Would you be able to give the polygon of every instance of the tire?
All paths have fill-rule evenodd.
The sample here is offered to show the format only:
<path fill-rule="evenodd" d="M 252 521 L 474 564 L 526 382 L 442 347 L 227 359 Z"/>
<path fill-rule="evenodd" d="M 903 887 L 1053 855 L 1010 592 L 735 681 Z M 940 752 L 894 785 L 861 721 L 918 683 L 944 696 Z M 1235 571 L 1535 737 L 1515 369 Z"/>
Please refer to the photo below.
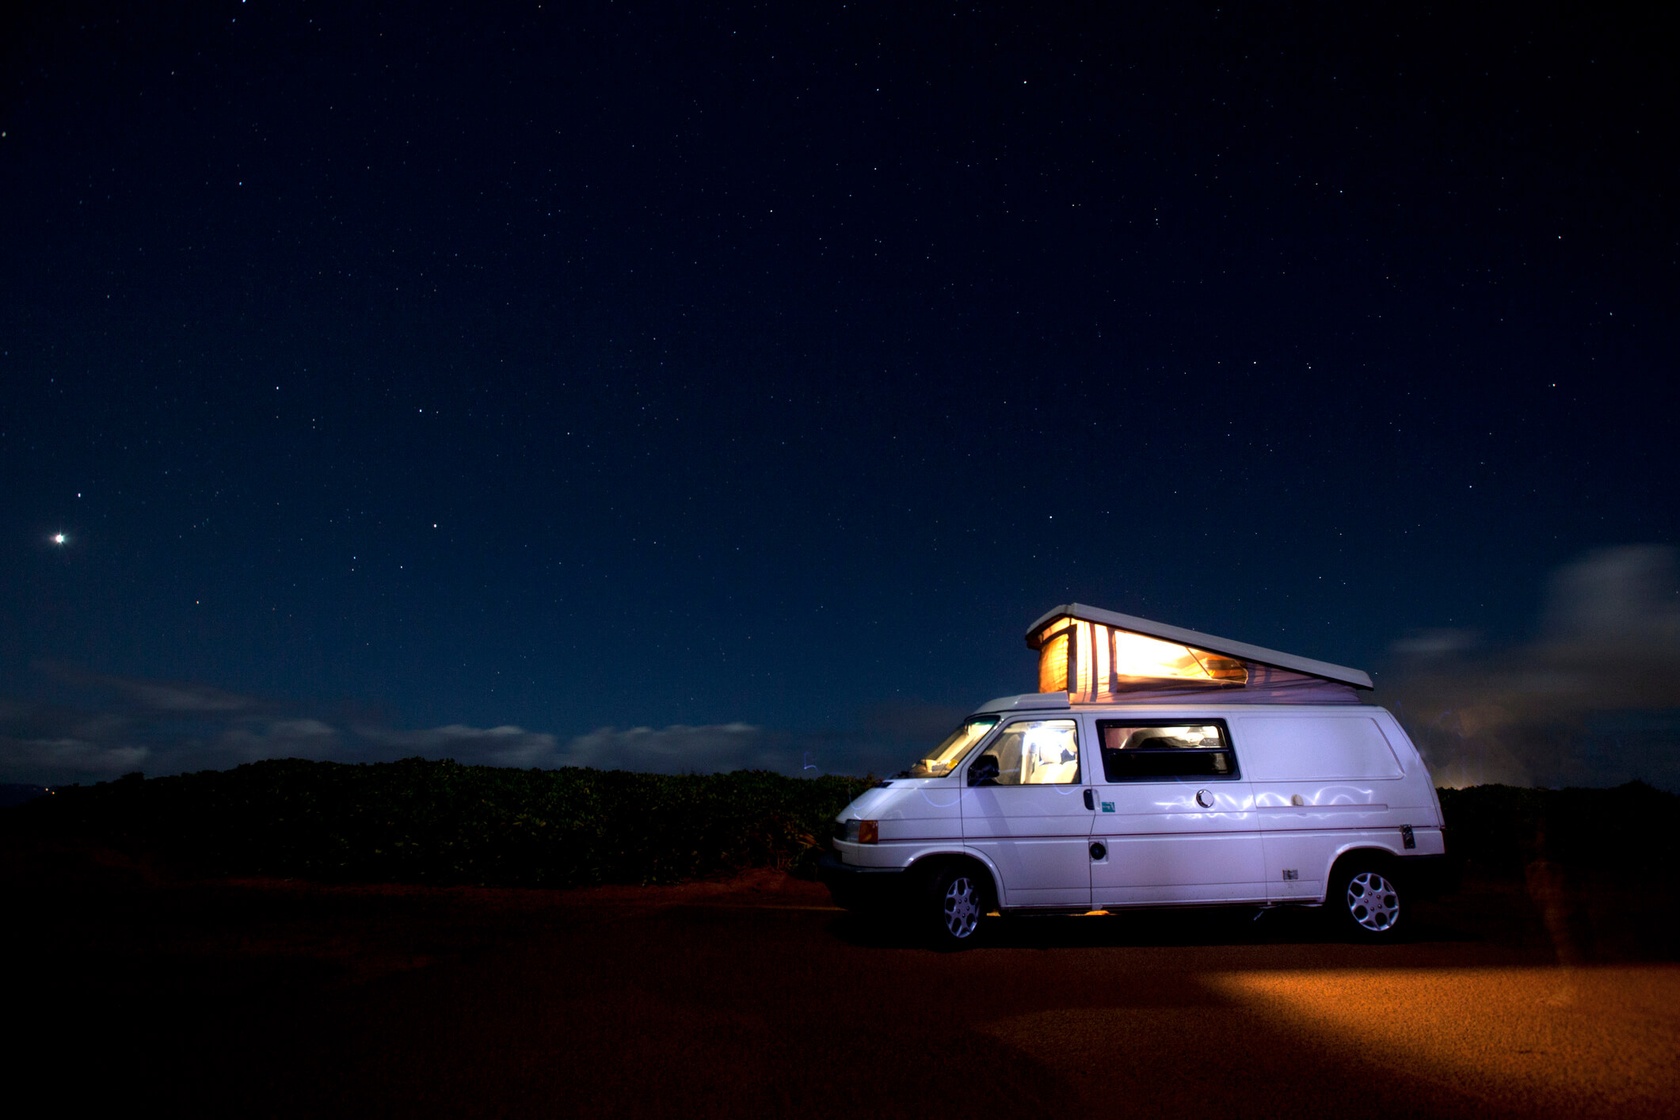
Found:
<path fill-rule="evenodd" d="M 978 941 L 989 905 L 988 885 L 981 874 L 971 867 L 953 865 L 941 868 L 931 877 L 924 905 L 927 932 L 935 948 L 951 950 L 969 947 Z"/>
<path fill-rule="evenodd" d="M 1375 857 L 1362 859 L 1355 857 L 1342 862 L 1332 879 L 1331 892 L 1325 904 L 1332 908 L 1344 932 L 1353 939 L 1364 941 L 1395 941 L 1403 913 L 1403 894 L 1388 863 Z"/>

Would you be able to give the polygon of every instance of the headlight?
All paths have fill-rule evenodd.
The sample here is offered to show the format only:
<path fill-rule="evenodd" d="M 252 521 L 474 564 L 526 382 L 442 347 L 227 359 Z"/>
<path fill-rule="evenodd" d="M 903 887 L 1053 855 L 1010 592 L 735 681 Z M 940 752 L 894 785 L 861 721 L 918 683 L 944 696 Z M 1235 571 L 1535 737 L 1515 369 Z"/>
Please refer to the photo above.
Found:
<path fill-rule="evenodd" d="M 878 842 L 879 837 L 878 822 L 874 820 L 863 820 L 851 818 L 845 821 L 842 839 L 851 842 L 865 844 L 873 844 Z"/>

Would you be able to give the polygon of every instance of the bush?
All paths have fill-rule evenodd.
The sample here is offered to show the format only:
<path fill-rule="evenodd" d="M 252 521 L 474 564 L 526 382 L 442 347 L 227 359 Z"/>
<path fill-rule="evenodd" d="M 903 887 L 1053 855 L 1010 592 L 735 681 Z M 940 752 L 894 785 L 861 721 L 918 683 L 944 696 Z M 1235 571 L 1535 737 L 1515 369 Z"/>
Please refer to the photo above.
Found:
<path fill-rule="evenodd" d="M 1626 878 L 1652 875 L 1672 883 L 1680 866 L 1680 841 L 1673 823 L 1680 819 L 1680 797 L 1637 781 L 1610 789 L 1571 788 L 1558 790 L 1520 788 L 1498 785 L 1438 790 L 1446 823 L 1449 852 L 1464 860 L 1466 868 L 1496 876 L 1520 876 L 1528 863 L 1544 859 L 1567 867 L 1590 868 L 1603 877 Z"/>
<path fill-rule="evenodd" d="M 73 787 L 5 813 L 12 828 L 86 835 L 124 851 L 150 852 L 200 874 L 256 874 L 324 880 L 565 887 L 611 883 L 655 884 L 719 876 L 750 867 L 774 867 L 808 875 L 831 820 L 870 781 L 836 776 L 800 780 L 762 771 L 676 776 L 585 769 L 517 770 L 415 759 L 360 765 L 288 760 L 257 762 L 233 769 L 146 780 L 135 776 L 90 787 Z"/>
<path fill-rule="evenodd" d="M 320 880 L 561 887 L 607 884 L 667 884 L 764 866 L 809 875 L 835 815 L 872 782 L 835 776 L 801 780 L 763 771 L 677 776 L 586 769 L 518 770 L 415 759 L 359 765 L 294 760 L 261 761 L 232 769 L 145 780 L 137 775 L 89 787 L 73 787 L 0 813 L 7 829 L 88 837 L 129 854 L 151 853 L 197 874 L 283 876 Z M 1494 785 L 1440 792 L 1451 852 L 1476 874 L 1517 877 L 1537 858 L 1615 878 L 1646 876 L 1672 883 L 1680 866 L 1680 797 L 1637 782 L 1612 789 L 1528 789 Z"/>

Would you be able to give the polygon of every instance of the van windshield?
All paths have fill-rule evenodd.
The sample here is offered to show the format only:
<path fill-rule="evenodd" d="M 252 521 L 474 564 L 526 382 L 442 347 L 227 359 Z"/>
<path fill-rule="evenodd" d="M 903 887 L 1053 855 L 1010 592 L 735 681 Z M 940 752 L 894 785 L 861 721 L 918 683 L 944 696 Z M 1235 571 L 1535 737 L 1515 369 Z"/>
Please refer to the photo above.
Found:
<path fill-rule="evenodd" d="M 995 715 L 970 716 L 935 748 L 904 773 L 906 777 L 940 777 L 948 775 L 955 766 L 960 763 L 969 749 L 998 724 L 1000 718 Z"/>

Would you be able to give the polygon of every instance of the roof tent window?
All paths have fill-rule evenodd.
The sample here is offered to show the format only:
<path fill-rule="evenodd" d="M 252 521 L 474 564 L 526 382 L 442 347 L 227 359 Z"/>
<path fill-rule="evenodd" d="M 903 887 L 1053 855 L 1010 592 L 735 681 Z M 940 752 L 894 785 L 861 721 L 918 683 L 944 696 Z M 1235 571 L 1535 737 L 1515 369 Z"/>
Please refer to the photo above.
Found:
<path fill-rule="evenodd" d="M 1040 630 L 1037 645 L 1040 655 L 1039 692 L 1065 691 L 1078 697 L 1094 699 L 1105 698 L 1142 684 L 1179 683 L 1237 687 L 1247 682 L 1248 671 L 1240 661 L 1193 647 L 1064 615 Z"/>
<path fill-rule="evenodd" d="M 1039 668 L 1039 692 L 1060 692 L 1073 691 L 1069 684 L 1070 674 L 1070 647 L 1073 636 L 1073 626 L 1066 626 L 1058 633 L 1050 633 L 1041 638 Z"/>

